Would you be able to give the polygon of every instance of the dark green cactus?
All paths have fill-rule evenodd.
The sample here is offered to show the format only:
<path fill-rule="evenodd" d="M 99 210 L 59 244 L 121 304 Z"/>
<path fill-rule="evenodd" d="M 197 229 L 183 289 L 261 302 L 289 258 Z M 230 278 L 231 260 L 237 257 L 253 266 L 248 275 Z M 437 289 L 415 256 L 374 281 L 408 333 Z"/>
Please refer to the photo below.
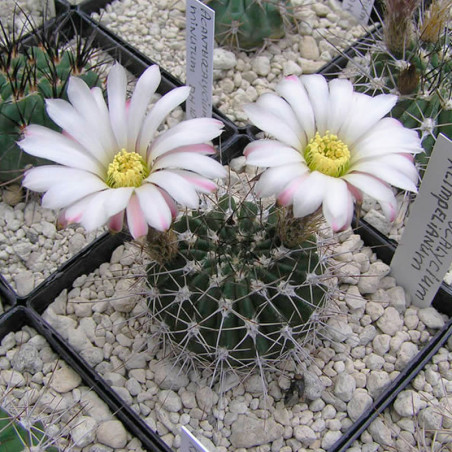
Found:
<path fill-rule="evenodd" d="M 57 447 L 50 446 L 53 442 L 50 438 L 46 437 L 44 428 L 41 422 L 37 422 L 32 426 L 25 428 L 16 417 L 10 415 L 2 408 L 0 408 L 0 449 L 4 452 L 16 452 L 24 450 L 31 450 L 31 448 L 41 451 L 54 452 L 58 451 Z"/>
<path fill-rule="evenodd" d="M 65 98 L 68 79 L 72 75 L 77 75 L 84 79 L 89 86 L 99 85 L 99 76 L 94 72 L 89 70 L 87 66 L 80 66 L 77 54 L 69 50 L 59 51 L 49 47 L 39 46 L 19 49 L 17 45 L 7 40 L 3 40 L 0 51 L 0 182 L 17 181 L 23 173 L 24 168 L 28 165 L 39 165 L 47 162 L 22 152 L 16 144 L 24 127 L 31 123 L 43 125 L 57 130 L 57 127 L 46 114 L 45 105 L 45 98 Z"/>
<path fill-rule="evenodd" d="M 207 5 L 215 10 L 215 33 L 217 41 L 222 45 L 226 45 L 244 50 L 253 50 L 262 46 L 266 39 L 279 39 L 283 37 L 285 33 L 285 26 L 291 21 L 292 7 L 289 0 L 282 1 L 270 0 L 209 0 Z"/>
<path fill-rule="evenodd" d="M 152 316 L 161 322 L 162 329 L 180 349 L 189 349 L 200 360 L 214 363 L 223 362 L 232 367 L 254 366 L 280 359 L 287 352 L 301 352 L 299 340 L 313 329 L 315 314 L 325 304 L 328 292 L 324 284 L 323 266 L 317 252 L 316 240 L 311 228 L 300 232 L 301 220 L 295 220 L 296 226 L 287 228 L 281 233 L 279 225 L 282 219 L 275 207 L 265 209 L 255 203 L 246 201 L 238 204 L 229 196 L 221 199 L 217 206 L 205 213 L 193 213 L 184 217 L 174 224 L 174 233 L 165 236 L 173 240 L 161 264 L 155 263 L 148 268 L 148 279 L 150 286 L 149 300 Z M 289 247 L 281 243 L 280 234 L 289 242 L 294 241 L 290 230 L 295 231 L 302 243 Z M 153 256 L 162 257 L 161 246 L 152 238 Z"/>
<path fill-rule="evenodd" d="M 365 92 L 378 93 L 396 93 L 400 94 L 399 102 L 390 114 L 406 126 L 418 130 L 421 135 L 423 148 L 427 152 L 416 156 L 421 166 L 426 164 L 438 134 L 442 133 L 452 139 L 452 79 L 450 75 L 452 70 L 452 55 L 450 44 L 452 37 L 452 30 L 445 26 L 440 27 L 439 20 L 429 24 L 433 16 L 426 13 L 427 8 L 422 1 L 418 11 L 419 23 L 413 25 L 413 41 L 405 46 L 401 54 L 394 54 L 385 45 L 383 36 L 381 32 L 375 35 L 375 41 L 369 49 L 370 57 L 370 63 L 367 71 L 363 71 L 355 80 L 355 86 Z M 437 30 L 437 36 L 433 39 L 426 39 L 429 27 Z M 441 2 L 433 2 L 432 8 L 436 6 Z"/>

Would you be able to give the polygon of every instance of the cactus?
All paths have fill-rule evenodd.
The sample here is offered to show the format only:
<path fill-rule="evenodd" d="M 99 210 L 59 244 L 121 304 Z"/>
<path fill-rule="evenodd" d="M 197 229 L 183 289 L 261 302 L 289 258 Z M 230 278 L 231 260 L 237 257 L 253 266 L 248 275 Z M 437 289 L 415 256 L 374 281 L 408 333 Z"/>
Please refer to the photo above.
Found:
<path fill-rule="evenodd" d="M 16 181 L 21 178 L 24 168 L 28 165 L 36 165 L 45 163 L 45 161 L 31 156 L 22 152 L 16 144 L 24 127 L 29 123 L 40 124 L 57 130 L 56 126 L 48 117 L 45 110 L 45 98 L 64 98 L 68 79 L 72 74 L 80 76 L 91 86 L 99 85 L 98 76 L 86 66 L 87 49 L 78 47 L 76 51 L 67 50 L 61 51 L 47 41 L 38 46 L 30 47 L 22 47 L 13 39 L 9 38 L 6 29 L 2 28 L 2 35 L 0 41 L 0 182 Z"/>
<path fill-rule="evenodd" d="M 289 17 L 292 11 L 292 7 L 289 0 L 282 1 L 270 0 L 211 0 L 207 2 L 210 7 L 215 10 L 215 33 L 217 41 L 221 44 L 249 51 L 260 47 L 264 44 L 266 39 L 279 39 L 283 37 L 285 33 L 285 27 L 290 21 Z"/>
<path fill-rule="evenodd" d="M 366 69 L 362 70 L 355 80 L 355 86 L 365 92 L 388 92 L 400 94 L 400 100 L 391 115 L 402 122 L 406 127 L 414 128 L 420 132 L 425 154 L 420 154 L 416 157 L 422 167 L 426 164 L 439 132 L 452 139 L 452 80 L 450 76 L 452 69 L 452 52 L 450 46 L 452 35 L 452 29 L 447 27 L 448 10 L 452 5 L 452 0 L 434 0 L 429 10 L 422 1 L 417 9 L 417 22 L 411 17 L 412 13 L 405 7 L 408 0 L 387 0 L 397 11 L 397 6 L 401 8 L 400 15 L 409 14 L 410 38 L 397 37 L 397 32 L 402 33 L 407 27 L 398 30 L 397 21 L 405 24 L 406 20 L 395 15 L 398 20 L 386 18 L 382 31 L 375 33 L 375 40 L 368 49 L 370 58 Z M 394 50 L 400 46 L 400 42 L 405 43 L 402 49 Z"/>
<path fill-rule="evenodd" d="M 324 307 L 329 296 L 325 281 L 328 277 L 324 271 L 323 259 L 319 256 L 314 231 L 318 224 L 318 217 L 313 220 L 288 218 L 282 208 L 265 207 L 254 201 L 235 201 L 233 197 L 226 195 L 217 201 L 211 209 L 187 214 L 174 224 L 174 229 L 156 240 L 156 233 L 148 239 L 151 257 L 159 260 L 148 267 L 148 281 L 150 286 L 149 303 L 153 318 L 160 322 L 160 331 L 165 333 L 178 350 L 191 351 L 196 360 L 214 365 L 215 369 L 262 367 L 266 364 L 276 362 L 292 353 L 294 357 L 307 356 L 299 340 L 305 337 L 310 340 L 320 309 Z"/>
<path fill-rule="evenodd" d="M 24 426 L 17 417 L 11 415 L 1 407 L 0 410 L 0 444 L 2 452 L 16 452 L 24 450 L 35 450 L 51 452 L 58 452 L 57 448 L 50 445 L 54 442 L 44 434 L 45 430 L 41 422 L 38 421 L 34 424 L 30 426 Z"/>

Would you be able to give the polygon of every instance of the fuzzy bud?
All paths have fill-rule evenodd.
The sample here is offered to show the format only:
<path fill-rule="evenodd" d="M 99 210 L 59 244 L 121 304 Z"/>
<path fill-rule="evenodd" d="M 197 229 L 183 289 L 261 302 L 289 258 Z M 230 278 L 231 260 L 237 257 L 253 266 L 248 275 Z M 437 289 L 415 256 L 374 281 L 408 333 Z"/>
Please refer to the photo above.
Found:
<path fill-rule="evenodd" d="M 415 10 L 419 4 L 419 0 L 385 0 L 384 27 L 384 37 L 386 46 L 389 50 L 397 55 L 403 54 L 404 50 L 410 46 L 414 38 L 414 30 L 413 15 Z"/>
<path fill-rule="evenodd" d="M 450 11 L 452 7 L 452 0 L 434 0 L 431 5 L 431 6 L 425 13 L 422 22 L 420 33 L 420 39 L 425 42 L 429 43 L 436 44 L 443 33 L 450 16 Z"/>
<path fill-rule="evenodd" d="M 417 90 L 419 83 L 419 78 L 420 80 L 419 74 L 415 65 L 411 64 L 407 68 L 402 70 L 399 75 L 397 83 L 398 91 L 399 89 L 400 94 L 404 95 L 408 95 L 413 93 Z"/>

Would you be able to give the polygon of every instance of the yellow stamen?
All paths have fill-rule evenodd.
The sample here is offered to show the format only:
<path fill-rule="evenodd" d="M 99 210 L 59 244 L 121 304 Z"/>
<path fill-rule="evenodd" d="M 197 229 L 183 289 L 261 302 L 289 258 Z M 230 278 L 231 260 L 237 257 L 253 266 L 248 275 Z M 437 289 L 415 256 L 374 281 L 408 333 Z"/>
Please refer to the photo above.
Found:
<path fill-rule="evenodd" d="M 318 132 L 317 132 L 314 138 L 310 140 L 304 152 L 304 157 L 309 168 L 313 171 L 318 171 L 329 176 L 336 177 L 340 177 L 346 173 L 349 166 L 350 156 L 350 152 L 346 144 L 341 141 L 336 135 L 330 134 L 328 130 L 322 138 Z"/>
<path fill-rule="evenodd" d="M 115 155 L 113 162 L 109 164 L 106 182 L 111 188 L 128 187 L 139 187 L 144 179 L 149 176 L 150 171 L 143 158 L 138 154 L 134 152 L 128 152 L 124 149 L 123 149 Z"/>

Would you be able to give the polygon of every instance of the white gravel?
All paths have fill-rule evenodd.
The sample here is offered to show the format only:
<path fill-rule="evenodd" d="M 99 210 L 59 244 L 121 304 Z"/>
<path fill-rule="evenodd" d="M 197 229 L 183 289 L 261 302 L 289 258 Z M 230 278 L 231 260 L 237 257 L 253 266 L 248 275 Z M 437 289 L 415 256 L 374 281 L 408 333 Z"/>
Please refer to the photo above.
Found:
<path fill-rule="evenodd" d="M 285 38 L 271 43 L 254 53 L 248 53 L 218 48 L 214 50 L 214 80 L 213 103 L 232 120 L 240 124 L 248 122 L 242 108 L 244 104 L 255 101 L 262 93 L 273 90 L 279 80 L 286 75 L 316 72 L 337 54 L 336 47 L 342 49 L 346 48 L 365 32 L 363 27 L 357 24 L 354 18 L 343 10 L 339 2 L 331 0 L 313 2 L 309 0 L 293 0 L 294 10 L 294 17 L 298 25 L 293 30 L 288 31 Z M 98 14 L 94 12 L 93 17 L 180 80 L 185 82 L 185 0 L 115 0 Z"/>
<path fill-rule="evenodd" d="M 57 212 L 40 207 L 39 199 L 34 195 L 34 200 L 19 203 L 13 208 L 0 200 L 0 263 L 1 273 L 19 296 L 25 296 L 60 267 L 66 261 L 104 232 L 107 228 L 101 228 L 88 234 L 82 227 L 74 225 L 59 231 L 57 227 Z"/>
<path fill-rule="evenodd" d="M 23 425 L 34 425 L 37 421 L 41 422 L 47 437 L 42 447 L 55 445 L 61 450 L 81 450 L 100 451 L 123 450 L 144 451 L 139 440 L 131 437 L 122 424 L 113 415 L 106 404 L 89 388 L 83 385 L 80 377 L 54 353 L 44 338 L 33 329 L 25 325 L 20 331 L 7 334 L 0 343 L 0 405 L 12 416 L 17 416 Z"/>
<path fill-rule="evenodd" d="M 44 314 L 45 320 L 52 324 L 111 385 L 126 402 L 176 451 L 180 445 L 179 427 L 185 424 L 210 450 L 271 451 L 326 450 L 335 442 L 431 338 L 433 333 L 444 324 L 446 318 L 431 308 L 421 310 L 410 305 L 403 290 L 389 274 L 389 267 L 377 260 L 371 249 L 364 247 L 361 238 L 349 231 L 338 235 L 339 244 L 335 249 L 334 263 L 339 274 L 340 295 L 331 307 L 325 330 L 306 347 L 313 357 L 311 362 L 299 364 L 289 359 L 281 363 L 279 371 L 265 372 L 268 394 L 264 396 L 261 377 L 255 374 L 244 379 L 229 375 L 224 382 L 226 389 L 220 398 L 218 385 L 211 386 L 208 373 L 182 369 L 165 358 L 170 348 L 162 348 L 155 328 L 147 316 L 148 310 L 140 281 L 145 271 L 140 262 L 143 258 L 140 247 L 131 243 L 118 247 L 110 261 L 91 274 L 80 277 L 71 289 L 63 292 Z M 283 400 L 296 374 L 304 374 L 306 387 L 303 399 L 293 398 L 289 407 Z M 371 440 L 379 447 L 384 447 L 382 438 L 377 436 Z"/>

